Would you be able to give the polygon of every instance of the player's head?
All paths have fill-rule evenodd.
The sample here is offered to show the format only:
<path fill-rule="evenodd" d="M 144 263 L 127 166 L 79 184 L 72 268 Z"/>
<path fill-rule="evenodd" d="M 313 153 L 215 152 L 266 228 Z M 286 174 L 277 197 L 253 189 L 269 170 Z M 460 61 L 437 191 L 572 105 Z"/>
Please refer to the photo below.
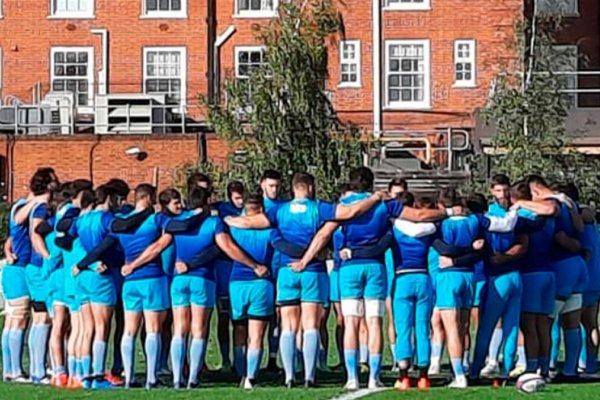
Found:
<path fill-rule="evenodd" d="M 490 184 L 490 192 L 496 202 L 502 206 L 502 207 L 507 208 L 510 206 L 510 179 L 506 175 L 502 174 L 497 174 L 492 177 Z"/>
<path fill-rule="evenodd" d="M 78 179 L 73 181 L 72 180 L 73 203 L 77 205 L 82 208 L 88 208 L 83 205 L 83 197 L 87 196 L 89 201 L 90 191 L 93 195 L 93 185 L 91 181 L 86 179 Z"/>
<path fill-rule="evenodd" d="M 431 197 L 427 196 L 418 196 L 415 201 L 414 204 L 415 208 L 422 209 L 434 209 L 436 208 L 436 204 L 435 200 Z"/>
<path fill-rule="evenodd" d="M 244 195 L 245 191 L 243 183 L 239 181 L 231 181 L 227 186 L 227 196 L 229 200 L 236 208 L 241 209 L 244 204 Z"/>
<path fill-rule="evenodd" d="M 316 191 L 315 184 L 315 178 L 310 174 L 303 172 L 298 172 L 294 174 L 292 181 L 292 185 L 295 197 L 303 197 L 314 198 L 315 192 Z"/>
<path fill-rule="evenodd" d="M 128 184 L 124 180 L 115 178 L 108 181 L 105 185 L 114 193 L 116 202 L 115 206 L 119 207 L 126 203 L 130 192 L 130 188 Z"/>
<path fill-rule="evenodd" d="M 373 190 L 374 177 L 373 173 L 369 168 L 365 167 L 358 167 L 350 171 L 349 178 L 349 182 L 351 187 L 353 191 L 358 192 L 369 192 Z"/>
<path fill-rule="evenodd" d="M 388 191 L 391 197 L 396 198 L 399 194 L 407 191 L 408 189 L 407 183 L 405 179 L 403 178 L 396 177 L 391 180 L 388 185 Z"/>
<path fill-rule="evenodd" d="M 580 202 L 580 196 L 579 191 L 577 187 L 574 183 L 570 182 L 560 187 L 560 191 L 565 194 L 574 201 L 578 203 Z"/>
<path fill-rule="evenodd" d="M 162 212 L 171 215 L 179 215 L 183 212 L 182 199 L 180 192 L 173 188 L 169 188 L 164 190 L 159 194 L 158 199 Z"/>
<path fill-rule="evenodd" d="M 201 187 L 210 191 L 212 190 L 212 181 L 209 176 L 203 173 L 197 172 L 189 176 L 187 180 L 187 188 L 190 193 L 192 189 L 196 187 Z"/>
<path fill-rule="evenodd" d="M 526 181 L 529 186 L 533 199 L 534 200 L 539 200 L 543 198 L 548 194 L 552 192 L 549 185 L 541 175 L 535 174 L 527 176 Z"/>
<path fill-rule="evenodd" d="M 514 184 L 511 189 L 511 199 L 514 201 L 524 200 L 527 201 L 532 199 L 532 195 L 529 186 L 526 181 L 522 180 Z"/>
<path fill-rule="evenodd" d="M 352 191 L 351 187 L 349 183 L 343 183 L 339 186 L 338 193 L 338 198 L 342 198 L 352 193 Z"/>
<path fill-rule="evenodd" d="M 480 193 L 472 193 L 466 197 L 466 205 L 469 210 L 473 213 L 480 214 L 487 212 L 488 208 L 488 203 L 485 196 Z"/>
<path fill-rule="evenodd" d="M 88 209 L 93 208 L 93 207 L 96 203 L 96 198 L 95 193 L 93 189 L 89 188 L 90 189 L 84 189 L 80 191 L 77 195 L 78 201 L 81 209 Z"/>
<path fill-rule="evenodd" d="M 281 188 L 281 175 L 278 171 L 271 169 L 266 169 L 262 175 L 260 181 L 260 186 L 264 197 L 272 200 L 276 200 L 279 195 L 279 192 Z"/>
<path fill-rule="evenodd" d="M 441 206 L 447 208 L 464 205 L 463 198 L 459 194 L 456 188 L 452 187 L 447 187 L 449 188 L 442 189 L 440 193 L 438 201 Z"/>
<path fill-rule="evenodd" d="M 135 198 L 136 206 L 138 205 L 144 208 L 149 208 L 153 207 L 156 203 L 156 188 L 149 184 L 144 183 L 137 186 L 135 190 Z"/>
<path fill-rule="evenodd" d="M 96 187 L 95 191 L 96 205 L 106 205 L 110 209 L 114 209 L 116 206 L 116 196 L 113 190 L 105 184 Z"/>
<path fill-rule="evenodd" d="M 210 197 L 210 192 L 208 189 L 201 187 L 195 187 L 189 192 L 187 202 L 188 207 L 193 210 L 202 208 L 206 208 L 210 203 L 209 201 Z"/>
<path fill-rule="evenodd" d="M 39 168 L 33 175 L 30 181 L 29 187 L 32 194 L 38 196 L 38 195 L 49 194 L 59 188 L 60 183 L 55 173 L 54 169 L 50 168 Z"/>
<path fill-rule="evenodd" d="M 409 207 L 415 207 L 415 197 L 412 193 L 408 192 L 403 192 L 399 194 L 398 194 L 397 198 L 405 205 Z"/>
<path fill-rule="evenodd" d="M 262 213 L 264 208 L 263 199 L 260 195 L 252 194 L 247 196 L 244 202 L 244 208 L 246 215 L 250 216 Z"/>

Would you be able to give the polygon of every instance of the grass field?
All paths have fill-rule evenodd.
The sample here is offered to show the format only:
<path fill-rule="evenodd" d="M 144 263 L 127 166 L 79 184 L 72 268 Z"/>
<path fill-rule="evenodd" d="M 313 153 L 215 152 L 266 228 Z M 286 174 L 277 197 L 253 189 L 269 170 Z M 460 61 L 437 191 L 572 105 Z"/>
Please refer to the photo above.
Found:
<path fill-rule="evenodd" d="M 232 374 L 218 371 L 211 371 L 202 375 L 203 388 L 191 391 L 175 391 L 171 389 L 163 389 L 148 391 L 143 389 L 99 391 L 71 391 L 39 386 L 8 384 L 0 383 L 0 400 L 27 400 L 31 399 L 50 400 L 67 399 L 147 400 L 156 399 L 193 399 L 197 398 L 226 400 L 243 398 L 247 399 L 276 400 L 317 400 L 334 398 L 343 394 L 342 388 L 345 378 L 343 370 L 332 373 L 318 373 L 319 388 L 306 390 L 301 387 L 287 390 L 281 387 L 282 377 L 276 374 L 271 374 L 261 371 L 260 378 L 260 386 L 251 392 L 243 391 L 237 387 L 238 383 Z M 415 389 L 406 394 L 391 390 L 367 395 L 368 400 L 387 400 L 405 398 L 453 400 L 480 399 L 520 399 L 524 395 L 516 391 L 514 387 L 494 389 L 489 385 L 471 388 L 465 391 L 453 391 L 443 388 L 445 378 L 433 380 L 434 388 L 427 392 L 419 392 Z M 600 382 L 572 385 L 549 385 L 545 392 L 529 396 L 533 398 L 548 399 L 600 399 Z M 207 360 L 210 369 L 218 368 L 220 361 L 215 332 L 216 322 L 213 317 L 213 331 L 210 338 Z M 141 383 L 145 380 L 143 372 L 145 368 L 141 345 L 138 341 L 136 367 Z M 385 369 L 383 380 L 386 386 L 392 387 L 395 377 L 389 370 L 390 360 L 388 351 L 386 346 Z M 339 360 L 331 342 L 329 356 L 329 365 L 337 365 Z M 368 376 L 361 376 L 361 382 L 365 383 Z M 333 327 L 333 319 L 330 319 L 330 327 Z M 29 363 L 24 359 L 25 367 Z M 25 358 L 28 352 L 25 348 Z M 107 365 L 111 365 L 110 358 Z"/>

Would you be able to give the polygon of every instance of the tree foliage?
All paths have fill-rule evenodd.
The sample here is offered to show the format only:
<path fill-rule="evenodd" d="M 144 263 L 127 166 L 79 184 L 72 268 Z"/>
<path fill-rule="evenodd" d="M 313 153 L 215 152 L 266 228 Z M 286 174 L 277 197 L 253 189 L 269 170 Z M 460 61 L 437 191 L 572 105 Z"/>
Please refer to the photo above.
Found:
<path fill-rule="evenodd" d="M 516 40 L 519 56 L 518 67 L 504 70 L 496 78 L 492 96 L 482 115 L 485 122 L 495 127 L 495 133 L 493 140 L 492 173 L 506 173 L 512 180 L 520 179 L 531 173 L 539 173 L 557 185 L 573 182 L 579 185 L 583 200 L 589 202 L 597 198 L 600 193 L 600 187 L 596 170 L 596 161 L 571 149 L 569 145 L 573 137 L 568 135 L 565 126 L 565 120 L 571 107 L 575 106 L 572 96 L 564 92 L 567 87 L 567 77 L 562 72 L 574 69 L 570 63 L 575 55 L 553 46 L 556 42 L 553 35 L 562 27 L 560 19 L 550 15 L 543 15 L 538 13 L 528 21 L 518 22 Z"/>
<path fill-rule="evenodd" d="M 297 171 L 311 172 L 318 181 L 318 196 L 330 199 L 349 169 L 362 163 L 362 148 L 359 131 L 352 126 L 344 124 L 338 119 L 325 89 L 328 76 L 327 59 L 327 48 L 331 41 L 343 32 L 343 24 L 336 4 L 331 0 L 293 0 L 279 4 L 279 17 L 269 24 L 255 27 L 255 35 L 265 47 L 264 64 L 252 68 L 248 79 L 227 79 L 224 85 L 225 101 L 221 104 L 210 104 L 203 100 L 203 104 L 208 110 L 208 119 L 219 137 L 227 141 L 236 151 L 230 156 L 227 168 L 227 175 L 248 182 L 257 182 L 264 169 L 272 168 L 289 175 Z M 284 179 L 284 190 L 287 183 L 290 179 Z"/>

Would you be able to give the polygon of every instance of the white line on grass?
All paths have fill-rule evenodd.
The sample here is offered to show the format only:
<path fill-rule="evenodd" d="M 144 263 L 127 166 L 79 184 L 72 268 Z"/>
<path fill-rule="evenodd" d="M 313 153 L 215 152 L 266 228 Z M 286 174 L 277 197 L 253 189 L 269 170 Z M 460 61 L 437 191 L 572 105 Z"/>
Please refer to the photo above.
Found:
<path fill-rule="evenodd" d="M 357 400 L 364 397 L 380 392 L 391 390 L 391 388 L 379 388 L 375 389 L 363 389 L 356 391 L 347 393 L 340 396 L 334 397 L 329 400 Z"/>

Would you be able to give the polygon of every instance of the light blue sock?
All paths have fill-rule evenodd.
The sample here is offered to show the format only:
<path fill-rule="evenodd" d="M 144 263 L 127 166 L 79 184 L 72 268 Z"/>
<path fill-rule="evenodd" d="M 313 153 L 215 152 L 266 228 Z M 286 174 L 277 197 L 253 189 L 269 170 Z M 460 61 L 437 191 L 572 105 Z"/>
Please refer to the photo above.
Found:
<path fill-rule="evenodd" d="M 40 324 L 37 330 L 35 352 L 36 350 L 36 364 L 37 362 L 36 371 L 36 377 L 43 378 L 46 374 L 46 360 L 48 345 L 48 337 L 50 330 L 50 324 Z"/>
<path fill-rule="evenodd" d="M 12 371 L 12 375 L 16 377 L 22 375 L 21 365 L 22 359 L 23 344 L 24 334 L 24 330 L 20 329 L 14 329 L 10 331 L 9 343 L 11 360 Z"/>
<path fill-rule="evenodd" d="M 464 376 L 464 371 L 462 362 L 462 358 L 451 358 L 451 365 L 454 372 L 456 378 L 457 377 Z"/>
<path fill-rule="evenodd" d="M 11 362 L 12 361 L 10 351 L 10 331 L 8 328 L 4 328 L 2 332 L 2 348 L 3 372 L 5 376 L 11 376 L 13 370 Z"/>
<path fill-rule="evenodd" d="M 531 373 L 536 373 L 539 366 L 539 360 L 536 358 L 527 358 L 527 363 L 526 372 Z"/>
<path fill-rule="evenodd" d="M 382 360 L 382 355 L 380 354 L 369 354 L 369 376 L 370 380 L 380 381 L 380 376 Z"/>
<path fill-rule="evenodd" d="M 431 363 L 438 363 L 440 362 L 443 350 L 443 345 L 438 343 L 432 343 L 431 346 Z"/>
<path fill-rule="evenodd" d="M 93 344 L 93 374 L 96 376 L 103 376 L 105 372 L 105 362 L 106 358 L 107 342 L 99 340 L 95 340 Z"/>
<path fill-rule="evenodd" d="M 135 337 L 128 335 L 124 333 L 121 342 L 121 353 L 124 371 L 125 377 L 125 383 L 131 383 L 132 381 L 134 371 L 135 347 Z"/>
<path fill-rule="evenodd" d="M 189 384 L 196 384 L 199 379 L 198 375 L 199 375 L 200 366 L 203 364 L 206 347 L 206 341 L 203 339 L 195 339 L 195 337 L 192 341 L 190 351 L 190 367 Z"/>
<path fill-rule="evenodd" d="M 77 358 L 76 361 L 76 378 L 79 378 L 77 379 L 82 380 L 84 376 L 83 360 L 81 358 Z"/>
<path fill-rule="evenodd" d="M 252 380 L 256 379 L 260 365 L 261 360 L 262 356 L 262 349 L 248 349 L 247 354 L 247 377 Z"/>
<path fill-rule="evenodd" d="M 280 337 L 280 349 L 281 357 L 286 376 L 285 381 L 288 382 L 294 380 L 295 367 L 296 345 L 296 337 L 295 332 L 289 330 L 282 330 Z"/>
<path fill-rule="evenodd" d="M 556 368 L 556 364 L 558 360 L 559 350 L 561 342 L 561 331 L 559 323 L 559 319 L 558 318 L 554 320 L 551 331 L 551 338 L 552 342 L 551 342 L 550 365 L 551 368 Z"/>
<path fill-rule="evenodd" d="M 359 361 L 361 364 L 365 364 L 368 363 L 369 356 L 368 345 L 364 344 L 360 344 L 360 357 Z"/>
<path fill-rule="evenodd" d="M 309 329 L 303 331 L 303 355 L 304 363 L 305 381 L 315 382 L 315 375 L 320 342 L 318 330 L 314 329 Z"/>
<path fill-rule="evenodd" d="M 548 357 L 539 357 L 538 361 L 542 376 L 548 376 L 549 371 L 549 367 L 550 361 Z"/>
<path fill-rule="evenodd" d="M 347 373 L 348 381 L 358 381 L 358 351 L 355 349 L 344 350 L 344 357 L 346 368 Z"/>
<path fill-rule="evenodd" d="M 74 356 L 70 355 L 69 355 L 67 360 L 68 364 L 68 372 L 69 376 L 75 377 L 76 375 L 76 359 Z"/>
<path fill-rule="evenodd" d="M 64 365 L 58 365 L 54 367 L 53 372 L 53 376 L 56 376 L 54 377 L 64 374 L 66 374 L 66 369 Z"/>
<path fill-rule="evenodd" d="M 155 384 L 157 380 L 156 375 L 158 366 L 158 362 L 160 357 L 160 344 L 161 338 L 158 333 L 148 333 L 146 336 L 145 345 L 145 349 L 147 360 L 147 383 Z"/>
<path fill-rule="evenodd" d="M 565 330 L 565 360 L 562 372 L 565 375 L 569 376 L 573 376 L 577 375 L 577 367 L 580 349 L 581 349 L 581 336 L 579 328 Z"/>
<path fill-rule="evenodd" d="M 37 339 L 38 325 L 32 325 L 29 331 L 28 340 L 29 364 L 30 377 L 33 378 L 42 378 L 37 375 L 37 353 L 36 349 Z"/>
<path fill-rule="evenodd" d="M 181 384 L 183 377 L 182 373 L 185 360 L 185 339 L 180 336 L 173 336 L 171 344 L 171 359 L 173 371 L 173 375 L 174 383 Z"/>
<path fill-rule="evenodd" d="M 239 377 L 246 377 L 246 357 L 245 352 L 246 346 L 234 346 L 234 366 L 235 370 Z"/>
<path fill-rule="evenodd" d="M 83 379 L 89 378 L 91 374 L 91 357 L 89 356 L 82 356 L 81 359 L 81 366 L 82 372 L 81 374 Z"/>
<path fill-rule="evenodd" d="M 581 337 L 582 343 L 581 350 L 579 356 L 579 366 L 586 366 L 587 364 L 587 336 L 585 328 L 581 324 L 580 327 Z"/>

